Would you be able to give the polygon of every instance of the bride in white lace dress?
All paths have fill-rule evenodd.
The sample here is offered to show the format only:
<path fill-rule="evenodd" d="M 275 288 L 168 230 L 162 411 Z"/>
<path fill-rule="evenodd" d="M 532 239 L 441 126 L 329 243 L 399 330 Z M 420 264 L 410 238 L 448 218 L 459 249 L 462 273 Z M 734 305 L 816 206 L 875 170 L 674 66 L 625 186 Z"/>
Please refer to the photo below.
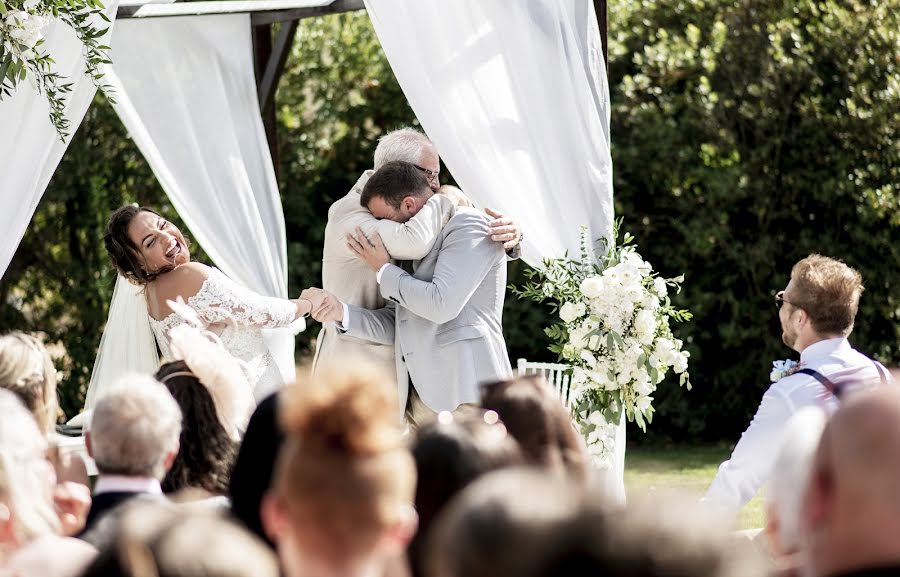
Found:
<path fill-rule="evenodd" d="M 312 304 L 306 299 L 289 300 L 263 296 L 237 284 L 217 269 L 191 261 L 188 243 L 179 229 L 151 209 L 125 205 L 113 213 L 107 226 L 104 242 L 111 259 L 120 274 L 132 283 L 143 286 L 151 328 L 163 360 L 171 360 L 168 333 L 173 327 L 186 322 L 166 304 L 181 297 L 194 311 L 209 331 L 218 335 L 226 349 L 234 356 L 246 363 L 247 376 L 258 398 L 282 385 L 281 374 L 264 341 L 261 329 L 285 327 L 298 318 L 309 314 Z"/>

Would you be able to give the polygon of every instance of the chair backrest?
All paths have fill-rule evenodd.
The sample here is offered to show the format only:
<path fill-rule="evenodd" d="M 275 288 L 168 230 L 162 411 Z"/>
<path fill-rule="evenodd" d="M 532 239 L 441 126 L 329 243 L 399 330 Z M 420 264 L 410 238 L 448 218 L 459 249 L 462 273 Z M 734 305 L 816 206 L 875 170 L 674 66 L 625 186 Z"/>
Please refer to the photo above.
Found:
<path fill-rule="evenodd" d="M 565 406 L 570 409 L 573 399 L 570 398 L 570 390 L 571 378 L 566 372 L 570 367 L 564 364 L 554 363 L 529 362 L 525 359 L 520 358 L 517 362 L 517 372 L 518 376 L 523 376 L 535 374 L 541 375 L 556 390 Z"/>

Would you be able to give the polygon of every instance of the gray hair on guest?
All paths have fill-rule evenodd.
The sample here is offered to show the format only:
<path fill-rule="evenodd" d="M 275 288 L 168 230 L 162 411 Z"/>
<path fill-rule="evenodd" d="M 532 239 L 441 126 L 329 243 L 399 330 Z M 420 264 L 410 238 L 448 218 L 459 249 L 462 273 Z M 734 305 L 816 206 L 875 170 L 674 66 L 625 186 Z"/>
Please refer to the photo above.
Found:
<path fill-rule="evenodd" d="M 89 448 L 99 473 L 132 476 L 147 476 L 161 479 L 166 475 L 165 462 L 168 455 L 177 453 L 182 420 L 180 408 L 165 386 L 148 375 L 130 375 L 120 379 L 112 389 L 98 400 L 92 414 L 89 431 Z"/>
<path fill-rule="evenodd" d="M 377 170 L 387 163 L 393 161 L 399 161 L 417 164 L 421 162 L 421 156 L 424 150 L 435 146 L 423 132 L 413 128 L 405 127 L 387 133 L 380 138 L 374 154 L 374 168 Z"/>
<path fill-rule="evenodd" d="M 776 459 L 766 498 L 767 525 L 766 529 L 781 554 L 795 553 L 801 545 L 800 524 L 801 510 L 809 481 L 813 461 L 827 419 L 825 414 L 819 407 L 811 406 L 800 409 L 792 416 L 785 427 L 784 438 Z"/>

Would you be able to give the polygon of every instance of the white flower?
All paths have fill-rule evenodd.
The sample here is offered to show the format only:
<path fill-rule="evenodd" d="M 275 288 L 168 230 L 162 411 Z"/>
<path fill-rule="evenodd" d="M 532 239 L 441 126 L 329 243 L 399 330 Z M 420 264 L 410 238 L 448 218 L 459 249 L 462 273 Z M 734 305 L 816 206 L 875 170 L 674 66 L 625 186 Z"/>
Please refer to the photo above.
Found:
<path fill-rule="evenodd" d="M 657 326 L 655 313 L 645 309 L 638 312 L 634 322 L 634 330 L 639 342 L 643 345 L 648 345 L 652 344 L 655 334 Z"/>
<path fill-rule="evenodd" d="M 581 360 L 585 362 L 589 367 L 594 367 L 597 362 L 596 358 L 587 350 L 582 350 L 580 354 Z"/>
<path fill-rule="evenodd" d="M 584 279 L 580 284 L 580 292 L 588 299 L 593 299 L 600 296 L 604 290 L 604 281 L 601 277 L 595 276 Z"/>
<path fill-rule="evenodd" d="M 596 351 L 600 348 L 601 344 L 599 335 L 592 335 L 588 340 L 588 348 L 591 350 Z"/>
<path fill-rule="evenodd" d="M 565 302 L 559 310 L 559 315 L 562 320 L 567 323 L 571 323 L 585 315 L 586 309 L 584 304 L 579 302 L 580 303 Z"/>
<path fill-rule="evenodd" d="M 689 353 L 688 351 L 679 351 L 675 356 L 673 360 L 672 367 L 676 374 L 680 374 L 687 370 Z"/>
<path fill-rule="evenodd" d="M 577 385 L 581 385 L 586 383 L 588 379 L 588 372 L 578 366 L 573 369 L 572 383 Z"/>
<path fill-rule="evenodd" d="M 654 287 L 654 291 L 657 293 L 659 297 L 665 297 L 667 294 L 667 286 L 665 280 L 659 277 L 656 277 L 653 282 Z"/>
<path fill-rule="evenodd" d="M 653 397 L 647 396 L 640 396 L 635 400 L 635 405 L 638 410 L 643 413 L 652 405 Z"/>
<path fill-rule="evenodd" d="M 548 297 L 552 297 L 556 290 L 556 286 L 552 282 L 546 281 L 543 286 L 543 290 L 544 294 Z"/>
<path fill-rule="evenodd" d="M 770 374 L 770 378 L 771 382 L 776 382 L 787 376 L 788 376 L 794 372 L 794 368 L 797 366 L 797 362 L 789 359 L 787 360 L 783 360 L 773 361 L 773 368 Z"/>

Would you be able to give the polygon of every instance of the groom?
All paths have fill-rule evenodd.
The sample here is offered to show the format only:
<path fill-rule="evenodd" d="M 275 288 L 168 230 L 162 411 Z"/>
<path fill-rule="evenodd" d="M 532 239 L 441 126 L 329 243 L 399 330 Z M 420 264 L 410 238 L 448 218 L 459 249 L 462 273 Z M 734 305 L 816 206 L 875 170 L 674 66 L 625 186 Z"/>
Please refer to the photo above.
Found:
<path fill-rule="evenodd" d="M 347 239 L 349 246 L 376 273 L 380 292 L 389 304 L 384 308 L 372 310 L 341 303 L 328 294 L 331 306 L 318 307 L 316 315 L 320 322 L 336 321 L 343 335 L 394 346 L 401 409 L 406 409 L 408 419 L 417 425 L 433 412 L 454 410 L 461 404 L 479 402 L 479 382 L 507 379 L 512 373 L 502 332 L 502 311 L 505 297 L 506 269 L 504 248 L 488 236 L 489 217 L 473 208 L 459 208 L 440 233 L 430 252 L 413 267 L 408 262 L 402 267 L 390 264 L 390 257 L 378 236 L 368 239 L 359 230 Z M 411 163 L 390 161 L 372 175 L 363 189 L 360 201 L 376 218 L 405 222 L 414 216 L 434 193 L 424 175 Z"/>

